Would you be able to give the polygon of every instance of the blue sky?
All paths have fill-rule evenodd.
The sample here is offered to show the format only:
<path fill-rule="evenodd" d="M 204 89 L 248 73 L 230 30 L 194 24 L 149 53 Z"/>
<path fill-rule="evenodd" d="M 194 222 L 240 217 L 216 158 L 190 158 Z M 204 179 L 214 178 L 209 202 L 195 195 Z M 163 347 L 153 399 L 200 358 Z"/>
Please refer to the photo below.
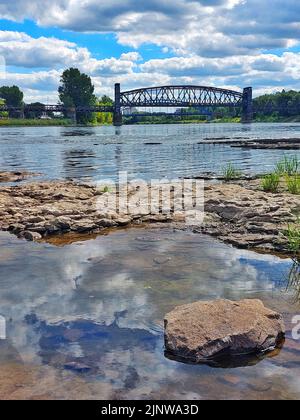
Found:
<path fill-rule="evenodd" d="M 26 101 L 45 100 L 56 102 L 60 74 L 66 67 L 75 66 L 91 76 L 95 85 L 97 95 L 107 94 L 112 95 L 114 82 L 120 82 L 123 89 L 166 84 L 197 84 L 240 89 L 251 84 L 256 95 L 283 89 L 300 89 L 300 0 L 103 0 L 17 0 L 13 1 L 0 0 L 0 84 L 18 84 L 24 91 Z"/>

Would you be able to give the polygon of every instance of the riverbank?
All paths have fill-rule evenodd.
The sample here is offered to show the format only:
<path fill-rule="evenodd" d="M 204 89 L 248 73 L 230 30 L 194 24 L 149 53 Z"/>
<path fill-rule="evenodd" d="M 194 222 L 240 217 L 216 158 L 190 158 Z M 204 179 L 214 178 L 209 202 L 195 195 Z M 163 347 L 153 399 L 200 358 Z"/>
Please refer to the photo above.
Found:
<path fill-rule="evenodd" d="M 81 126 L 76 124 L 72 120 L 64 119 L 41 120 L 37 119 L 0 119 L 0 127 L 31 127 L 72 126 Z M 172 120 L 160 120 L 140 121 L 136 122 L 128 121 L 124 120 L 123 125 L 160 125 L 162 124 L 167 125 L 181 124 L 179 125 L 198 124 L 210 124 L 214 123 L 219 124 L 238 124 L 242 122 L 240 116 L 235 118 L 224 118 L 209 120 L 180 120 L 176 119 Z M 300 122 L 300 116 L 292 119 L 290 118 L 283 119 L 275 118 L 258 118 L 251 121 L 254 123 L 295 123 Z M 113 125 L 108 123 L 100 124 L 92 124 L 87 124 L 82 127 L 109 126 Z"/>
<path fill-rule="evenodd" d="M 13 127 L 17 126 L 18 127 L 31 127 L 35 126 L 40 127 L 46 126 L 44 127 L 51 126 L 70 126 L 74 124 L 71 120 L 67 119 L 13 119 L 0 119 L 0 127 L 8 127 L 12 126 Z"/>
<path fill-rule="evenodd" d="M 135 215 L 122 211 L 117 212 L 113 205 L 115 196 L 105 188 L 99 189 L 92 185 L 64 181 L 46 182 L 36 182 L 10 187 L 0 186 L 0 230 L 11 232 L 21 238 L 36 240 L 70 232 L 78 234 L 104 233 L 108 229 L 127 226 L 146 225 L 161 226 L 167 224 L 178 229 L 191 229 L 195 232 L 207 234 L 240 248 L 250 248 L 268 251 L 288 252 L 288 239 L 283 235 L 289 224 L 296 222 L 300 211 L 300 196 L 288 194 L 283 190 L 276 194 L 267 193 L 260 190 L 260 181 L 256 180 L 232 183 L 205 183 L 205 217 L 203 223 L 190 226 L 186 224 L 186 213 L 151 214 L 149 208 L 145 207 L 141 201 L 141 190 L 129 186 L 128 193 L 128 200 L 136 205 Z M 182 199 L 182 193 L 178 195 L 173 191 L 172 200 Z"/>

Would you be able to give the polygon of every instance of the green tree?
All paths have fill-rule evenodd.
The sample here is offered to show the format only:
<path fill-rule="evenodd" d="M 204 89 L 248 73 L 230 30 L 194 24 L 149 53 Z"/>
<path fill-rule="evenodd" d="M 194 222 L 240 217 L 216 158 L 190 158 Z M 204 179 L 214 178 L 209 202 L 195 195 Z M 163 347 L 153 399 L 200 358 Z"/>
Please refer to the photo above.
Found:
<path fill-rule="evenodd" d="M 5 111 L 0 111 L 0 118 L 6 118 L 8 117 L 8 113 Z M 5 105 L 5 100 L 0 98 L 0 108 L 1 110 L 1 105 Z"/>
<path fill-rule="evenodd" d="M 99 105 L 108 106 L 113 106 L 114 104 L 113 98 L 112 100 L 109 96 L 105 95 L 103 95 L 99 100 Z"/>
<path fill-rule="evenodd" d="M 281 119 L 285 119 L 291 117 L 300 116 L 300 92 L 294 91 L 293 90 L 287 91 L 283 90 L 282 92 L 278 92 L 273 94 L 266 94 L 261 96 L 254 99 L 254 108 L 258 110 L 256 113 L 256 120 L 271 120 L 277 121 Z"/>
<path fill-rule="evenodd" d="M 96 116 L 97 116 L 97 123 L 101 125 L 107 124 L 112 124 L 113 120 L 113 115 L 112 113 L 104 112 L 98 112 Z M 99 100 L 98 103 L 98 105 L 103 106 L 112 106 L 114 105 L 114 101 L 108 96 L 107 95 L 103 95 Z"/>
<path fill-rule="evenodd" d="M 16 86 L 10 86 L 12 87 L 7 86 L 3 86 L 1 87 L 0 88 L 0 97 L 5 100 L 6 105 L 11 106 L 17 107 L 21 107 L 23 104 L 24 93 Z"/>
<path fill-rule="evenodd" d="M 23 101 L 24 95 L 22 91 L 18 87 L 14 85 L 15 86 L 4 86 L 0 87 L 0 97 L 4 100 L 6 105 L 14 107 L 18 107 L 18 108 L 23 106 Z M 13 111 L 9 111 L 9 117 L 18 117 L 20 116 L 19 112 Z"/>
<path fill-rule="evenodd" d="M 62 75 L 60 80 L 61 84 L 58 89 L 60 101 L 67 107 L 86 107 L 90 106 L 95 105 L 97 99 L 94 93 L 94 86 L 89 76 L 81 72 L 75 68 L 71 68 L 64 71 Z M 95 118 L 94 117 L 93 113 L 87 112 L 77 112 L 77 121 L 82 124 L 93 122 Z"/>

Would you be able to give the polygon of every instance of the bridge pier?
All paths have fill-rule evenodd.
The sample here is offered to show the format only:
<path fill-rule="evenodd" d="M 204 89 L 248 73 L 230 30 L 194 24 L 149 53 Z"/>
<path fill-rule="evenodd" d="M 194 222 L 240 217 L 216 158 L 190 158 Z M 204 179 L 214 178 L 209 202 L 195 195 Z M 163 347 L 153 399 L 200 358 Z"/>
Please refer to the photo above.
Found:
<path fill-rule="evenodd" d="M 121 102 L 121 87 L 119 83 L 115 84 L 115 102 L 114 107 L 113 122 L 114 126 L 120 126 L 122 125 L 122 121 Z"/>
<path fill-rule="evenodd" d="M 242 123 L 251 123 L 253 118 L 253 109 L 252 92 L 252 88 L 250 87 L 246 87 L 248 88 L 244 88 L 243 92 L 242 107 Z"/>
<path fill-rule="evenodd" d="M 67 116 L 74 124 L 75 126 L 77 123 L 77 119 L 76 108 L 74 107 L 70 108 L 68 108 L 67 111 Z"/>

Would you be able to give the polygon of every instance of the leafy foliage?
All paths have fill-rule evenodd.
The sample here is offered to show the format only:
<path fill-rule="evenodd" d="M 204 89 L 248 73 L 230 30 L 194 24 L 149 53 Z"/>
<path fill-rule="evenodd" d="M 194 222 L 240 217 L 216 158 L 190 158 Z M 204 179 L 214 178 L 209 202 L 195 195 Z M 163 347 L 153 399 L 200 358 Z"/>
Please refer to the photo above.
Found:
<path fill-rule="evenodd" d="M 266 94 L 254 99 L 254 107 L 263 110 L 258 113 L 256 117 L 258 120 L 264 117 L 269 117 L 275 120 L 277 119 L 290 117 L 299 115 L 300 111 L 300 92 L 292 90 L 288 91 L 283 90 L 282 92 L 278 92 L 274 94 Z M 273 110 L 276 109 L 276 111 Z"/>
<path fill-rule="evenodd" d="M 0 97 L 5 100 L 6 105 L 11 106 L 17 107 L 21 107 L 23 105 L 23 101 L 24 95 L 22 91 L 15 85 L 10 87 L 8 86 L 4 86 L 0 87 Z"/>
<path fill-rule="evenodd" d="M 58 89 L 60 101 L 67 107 L 71 108 L 74 107 L 85 107 L 95 105 L 97 100 L 94 94 L 94 87 L 92 83 L 91 78 L 87 75 L 81 72 L 75 68 L 71 68 L 64 71 L 62 75 L 60 80 L 61 84 Z M 82 124 L 85 124 L 93 121 L 95 118 L 92 113 L 88 112 L 77 112 L 77 121 Z"/>
<path fill-rule="evenodd" d="M 98 112 L 96 115 L 97 123 L 101 125 L 110 124 L 112 124 L 113 120 L 113 115 L 112 113 L 102 112 Z M 109 96 L 105 95 L 101 97 L 98 102 L 98 105 L 105 106 L 113 106 L 114 104 L 114 102 Z"/>

